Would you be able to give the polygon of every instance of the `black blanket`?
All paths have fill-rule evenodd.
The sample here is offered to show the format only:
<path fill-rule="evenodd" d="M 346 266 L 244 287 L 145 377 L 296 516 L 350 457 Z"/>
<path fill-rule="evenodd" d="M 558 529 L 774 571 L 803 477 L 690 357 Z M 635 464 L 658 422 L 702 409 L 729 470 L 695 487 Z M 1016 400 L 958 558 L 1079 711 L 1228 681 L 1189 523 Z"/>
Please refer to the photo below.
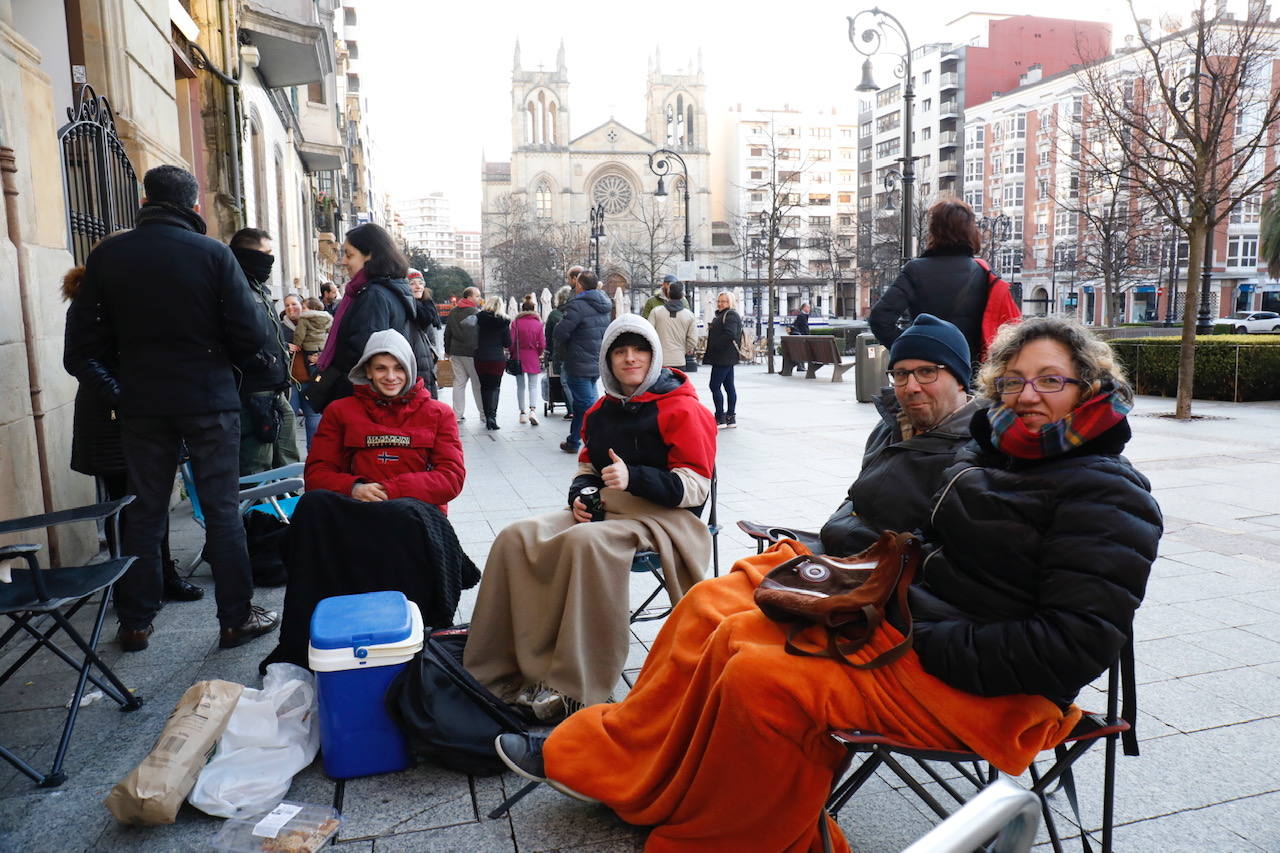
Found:
<path fill-rule="evenodd" d="M 333 491 L 308 491 L 296 506 L 282 549 L 289 576 L 285 597 L 279 645 L 259 666 L 263 672 L 268 663 L 290 662 L 307 668 L 310 618 L 317 603 L 326 597 L 398 589 L 419 606 L 426 628 L 452 625 L 461 591 L 479 583 L 480 572 L 461 547 L 449 521 L 437 507 L 409 497 L 383 502 L 361 502 Z"/>

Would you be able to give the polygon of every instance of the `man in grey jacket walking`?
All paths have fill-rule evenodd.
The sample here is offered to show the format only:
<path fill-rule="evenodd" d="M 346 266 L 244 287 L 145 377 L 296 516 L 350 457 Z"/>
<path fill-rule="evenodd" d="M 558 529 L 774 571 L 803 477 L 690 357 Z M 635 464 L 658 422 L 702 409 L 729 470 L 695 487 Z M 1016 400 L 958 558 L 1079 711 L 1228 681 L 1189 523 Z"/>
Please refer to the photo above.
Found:
<path fill-rule="evenodd" d="M 484 408 L 480 394 L 480 385 L 474 362 L 478 339 L 476 316 L 481 298 L 481 291 L 473 286 L 463 290 L 463 296 L 449 313 L 444 332 L 444 346 L 453 368 L 453 385 L 452 406 L 458 422 L 465 420 L 466 386 L 471 383 L 477 411 L 483 414 Z"/>

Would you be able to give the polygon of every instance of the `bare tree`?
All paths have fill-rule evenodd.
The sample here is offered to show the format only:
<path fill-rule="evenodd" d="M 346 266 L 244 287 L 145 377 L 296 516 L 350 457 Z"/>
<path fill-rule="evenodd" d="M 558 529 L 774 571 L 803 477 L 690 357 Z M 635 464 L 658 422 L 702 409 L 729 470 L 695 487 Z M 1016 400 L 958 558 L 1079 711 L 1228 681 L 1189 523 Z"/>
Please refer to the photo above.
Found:
<path fill-rule="evenodd" d="M 808 245 L 810 249 L 821 253 L 821 260 L 817 262 L 822 266 L 825 277 L 831 281 L 834 293 L 839 297 L 843 316 L 857 317 L 856 296 L 851 310 L 846 290 L 850 279 L 851 268 L 855 253 L 851 235 L 840 234 L 833 226 L 811 226 Z"/>
<path fill-rule="evenodd" d="M 549 220 L 532 216 L 527 203 L 510 195 L 505 195 L 498 199 L 493 212 L 488 214 L 496 240 L 485 253 L 495 274 L 497 292 L 506 299 L 532 292 L 537 293 L 543 288 L 554 290 L 562 283 L 565 268 L 586 258 L 585 235 L 580 226 L 557 224 Z"/>
<path fill-rule="evenodd" d="M 634 308 L 637 294 L 656 283 L 673 258 L 682 257 L 682 232 L 678 233 L 662 204 L 651 196 L 637 203 L 628 211 L 627 218 L 613 225 L 616 232 L 609 241 L 610 253 L 630 281 Z"/>
<path fill-rule="evenodd" d="M 1221 4 L 1210 10 L 1208 0 L 1200 0 L 1189 27 L 1171 26 L 1168 35 L 1154 37 L 1129 1 L 1141 44 L 1129 55 L 1082 67 L 1076 75 L 1088 98 L 1084 131 L 1085 141 L 1126 152 L 1116 173 L 1125 192 L 1145 194 L 1156 211 L 1185 234 L 1190 246 L 1175 416 L 1190 418 L 1195 362 L 1196 317 L 1190 307 L 1197 304 L 1206 243 L 1215 228 L 1241 200 L 1257 194 L 1280 174 L 1280 161 L 1266 159 L 1280 125 L 1280 88 L 1272 85 L 1274 63 L 1280 56 L 1280 28 L 1266 19 L 1265 5 L 1250 3 L 1246 18 L 1232 17 Z"/>

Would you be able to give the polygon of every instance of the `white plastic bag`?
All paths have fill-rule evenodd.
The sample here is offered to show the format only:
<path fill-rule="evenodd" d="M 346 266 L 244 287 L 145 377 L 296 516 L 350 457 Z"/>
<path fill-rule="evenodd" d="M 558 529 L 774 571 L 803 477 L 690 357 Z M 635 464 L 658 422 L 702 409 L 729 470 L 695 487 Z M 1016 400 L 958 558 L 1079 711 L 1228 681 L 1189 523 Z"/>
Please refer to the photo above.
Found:
<path fill-rule="evenodd" d="M 210 815 L 221 817 L 234 817 L 270 811 L 287 796 L 293 776 L 314 761 L 319 745 L 319 727 L 316 719 L 316 694 L 313 675 L 303 668 L 290 664 L 278 663 L 269 666 L 261 690 L 245 688 L 218 743 L 215 756 L 202 770 L 188 798 L 191 805 Z"/>

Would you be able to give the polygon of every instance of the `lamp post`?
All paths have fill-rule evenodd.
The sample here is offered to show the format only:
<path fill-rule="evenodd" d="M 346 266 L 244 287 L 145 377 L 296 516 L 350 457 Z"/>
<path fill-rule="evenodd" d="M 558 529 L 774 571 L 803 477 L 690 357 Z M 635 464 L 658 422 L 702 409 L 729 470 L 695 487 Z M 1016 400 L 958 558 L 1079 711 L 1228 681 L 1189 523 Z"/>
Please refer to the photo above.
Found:
<path fill-rule="evenodd" d="M 605 236 L 604 219 L 604 203 L 599 203 L 590 209 L 589 213 L 590 241 L 589 245 L 592 265 L 598 282 L 600 276 L 600 240 Z"/>
<path fill-rule="evenodd" d="M 671 172 L 672 160 L 679 164 L 683 178 L 684 236 L 684 261 L 693 261 L 692 243 L 690 229 L 690 208 L 689 177 L 686 163 L 678 153 L 664 148 L 656 151 L 649 155 L 649 167 L 654 174 L 658 176 L 658 185 L 654 193 L 655 197 L 666 197 L 667 193 L 664 183 L 664 177 Z"/>
<path fill-rule="evenodd" d="M 887 33 L 894 32 L 902 41 L 906 51 L 899 55 L 899 63 L 894 72 L 903 81 L 902 150 L 900 179 L 902 184 L 901 252 L 903 265 L 914 256 L 912 241 L 912 206 L 914 199 L 915 172 L 912 151 L 912 112 L 915 95 L 912 71 L 912 48 L 904 26 L 895 16 L 877 7 L 873 7 L 848 18 L 848 37 L 855 50 L 866 57 L 862 66 L 862 80 L 856 88 L 857 92 L 877 92 L 878 88 L 872 77 L 871 56 L 879 52 Z M 864 20 L 863 29 L 859 35 L 858 19 Z"/>

